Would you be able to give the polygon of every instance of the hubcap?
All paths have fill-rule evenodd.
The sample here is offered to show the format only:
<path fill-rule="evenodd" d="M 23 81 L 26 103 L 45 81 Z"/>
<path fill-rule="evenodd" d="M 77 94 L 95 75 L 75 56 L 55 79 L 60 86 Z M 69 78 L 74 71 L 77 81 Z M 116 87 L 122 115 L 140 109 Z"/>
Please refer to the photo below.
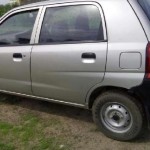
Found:
<path fill-rule="evenodd" d="M 106 127 L 110 130 L 114 132 L 124 132 L 130 129 L 130 128 L 132 124 L 132 119 L 131 114 L 126 108 L 126 107 L 120 104 L 114 103 L 110 103 L 108 104 L 109 103 L 105 104 L 102 108 L 100 112 L 100 114 L 102 121 Z"/>

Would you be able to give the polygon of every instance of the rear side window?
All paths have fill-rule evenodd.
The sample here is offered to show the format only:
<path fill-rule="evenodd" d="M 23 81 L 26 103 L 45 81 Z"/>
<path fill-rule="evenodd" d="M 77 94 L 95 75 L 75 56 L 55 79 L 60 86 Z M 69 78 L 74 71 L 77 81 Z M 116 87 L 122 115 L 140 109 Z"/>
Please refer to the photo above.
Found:
<path fill-rule="evenodd" d="M 29 44 L 31 39 L 31 36 L 33 28 L 38 11 L 39 10 L 35 10 L 31 11 L 28 11 L 17 13 L 9 17 L 3 22 L 0 25 L 0 45 L 16 45 Z"/>
<path fill-rule="evenodd" d="M 143 9 L 150 21 L 150 0 L 138 0 L 139 3 Z"/>
<path fill-rule="evenodd" d="M 45 16 L 43 23 L 39 42 L 42 43 L 68 42 L 77 41 L 97 41 L 104 40 L 103 32 L 102 21 L 99 9 L 96 6 L 92 5 L 80 5 L 78 6 L 71 6 L 52 8 L 47 8 Z"/>

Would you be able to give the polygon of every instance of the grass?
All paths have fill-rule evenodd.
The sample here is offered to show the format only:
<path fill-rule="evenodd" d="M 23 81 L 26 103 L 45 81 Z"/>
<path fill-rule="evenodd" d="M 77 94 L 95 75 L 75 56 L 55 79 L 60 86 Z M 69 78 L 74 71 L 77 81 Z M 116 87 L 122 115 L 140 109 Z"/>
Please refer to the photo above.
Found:
<path fill-rule="evenodd" d="M 38 117 L 33 116 L 30 114 L 28 114 L 24 116 L 23 115 L 21 123 L 17 125 L 10 124 L 5 122 L 0 122 L 0 141 L 5 142 L 7 141 L 8 144 L 2 143 L 0 143 L 0 150 L 5 150 L 23 149 L 27 150 L 25 149 L 31 150 L 29 149 L 36 150 L 64 150 L 68 149 L 68 145 L 66 143 L 64 146 L 65 141 L 63 137 L 53 136 L 54 135 L 46 137 L 42 130 L 45 126 L 44 123 L 41 122 Z M 55 124 L 48 124 L 53 127 L 54 127 L 58 125 L 59 121 L 57 121 L 53 123 Z M 18 143 L 20 144 L 16 146 L 16 143 Z"/>
<path fill-rule="evenodd" d="M 72 144 L 69 144 L 63 132 L 59 135 L 55 134 L 55 130 L 58 130 L 63 131 L 63 127 L 62 129 L 63 123 L 58 119 L 53 117 L 49 120 L 41 118 L 39 115 L 35 114 L 31 111 L 28 111 L 23 114 L 20 114 L 20 119 L 17 123 L 13 122 L 9 123 L 0 119 L 0 150 L 69 150 L 71 145 Z M 7 98 L 0 97 L 0 102 L 2 106 L 5 99 L 6 105 L 12 105 L 13 105 L 13 101 L 9 104 L 8 103 Z M 49 130 L 44 130 L 47 129 Z"/>
<path fill-rule="evenodd" d="M 2 143 L 0 141 L 0 150 L 15 150 L 15 147 L 11 145 Z"/>

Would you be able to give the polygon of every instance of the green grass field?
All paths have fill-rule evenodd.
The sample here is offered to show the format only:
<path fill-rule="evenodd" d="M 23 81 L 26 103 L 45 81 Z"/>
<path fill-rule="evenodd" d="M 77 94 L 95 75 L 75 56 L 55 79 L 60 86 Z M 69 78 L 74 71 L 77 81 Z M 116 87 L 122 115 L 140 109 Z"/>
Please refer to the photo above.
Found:
<path fill-rule="evenodd" d="M 10 120 L 14 120 L 12 118 L 8 118 L 8 121 L 4 121 L 3 119 L 0 119 L 0 150 L 50 150 L 69 150 L 70 146 L 71 146 L 67 141 L 67 140 L 64 129 L 63 128 L 63 122 L 56 118 L 52 117 L 51 116 L 51 120 L 40 117 L 40 115 L 34 113 L 29 110 L 23 113 L 19 114 L 18 113 L 19 117 L 17 121 L 12 121 Z M 13 108 L 13 102 L 16 103 L 16 102 L 13 98 L 12 102 L 7 101 L 7 97 L 1 97 L 1 100 L 0 105 L 12 105 Z M 62 133 L 58 134 L 57 133 L 58 129 Z M 10 117 L 12 117 L 15 119 L 13 115 L 11 116 L 11 111 L 10 113 Z"/>

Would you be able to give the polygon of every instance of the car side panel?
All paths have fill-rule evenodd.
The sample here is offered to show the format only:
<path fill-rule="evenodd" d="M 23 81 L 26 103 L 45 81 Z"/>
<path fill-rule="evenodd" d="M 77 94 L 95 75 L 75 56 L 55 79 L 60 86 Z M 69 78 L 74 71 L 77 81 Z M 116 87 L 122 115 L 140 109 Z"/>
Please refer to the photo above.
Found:
<path fill-rule="evenodd" d="M 150 25 L 150 21 L 141 7 L 137 1 L 138 0 L 128 0 L 130 4 L 135 12 L 141 23 L 141 24 L 143 27 L 149 41 L 150 41 L 150 28 L 149 23 Z"/>
<path fill-rule="evenodd" d="M 105 67 L 106 57 L 107 43 L 105 42 L 103 43 L 94 43 L 74 44 L 58 45 L 42 46 L 44 45 L 38 46 L 34 46 L 32 53 L 32 62 L 31 66 L 32 70 L 32 86 L 33 92 L 35 96 L 45 97 L 49 98 L 82 104 L 84 104 L 86 95 L 89 89 L 94 85 L 103 81 Z M 82 62 L 82 53 L 91 52 L 91 51 L 96 54 L 96 63 L 87 64 Z"/>
<path fill-rule="evenodd" d="M 145 74 L 146 51 L 146 48 L 148 41 L 144 31 L 135 13 L 132 8 L 128 2 L 129 1 L 115 0 L 102 0 L 98 2 L 101 4 L 101 5 L 103 9 L 106 21 L 107 30 L 108 38 L 108 50 L 106 68 L 105 78 L 104 78 L 103 82 L 96 85 L 91 88 L 87 96 L 86 101 L 86 102 L 88 106 L 90 96 L 92 92 L 96 89 L 100 87 L 108 87 L 106 86 L 118 87 L 128 89 L 139 85 L 142 84 Z M 123 69 L 120 64 L 121 60 L 121 56 L 123 53 L 130 55 L 128 56 L 135 54 L 140 57 L 135 58 L 129 60 L 128 57 L 124 57 L 123 62 L 124 60 L 127 67 Z M 140 64 L 140 67 L 130 67 L 133 66 L 137 66 L 134 64 Z"/>
<path fill-rule="evenodd" d="M 24 44 L 16 45 L 18 44 L 6 45 L 0 45 L 0 91 L 11 92 L 23 94 L 33 95 L 32 94 L 31 78 L 31 74 L 30 70 L 31 70 L 30 66 L 31 62 L 30 63 L 31 58 L 32 44 L 34 44 L 34 39 L 35 35 L 36 25 L 40 17 L 40 14 L 42 10 L 42 7 L 34 7 L 30 8 L 24 8 L 17 10 L 11 10 L 0 19 L 0 24 L 4 21 L 11 16 L 15 14 L 20 13 L 31 10 L 37 10 L 38 12 L 35 22 L 34 26 L 33 24 L 33 29 L 31 37 L 30 44 Z M 19 54 L 23 56 L 18 60 L 19 59 L 14 58 L 14 54 Z"/>
<path fill-rule="evenodd" d="M 103 0 L 99 3 L 101 3 L 104 12 L 107 25 L 108 39 L 108 52 L 107 56 L 106 75 L 103 83 L 108 84 L 108 86 L 111 82 L 106 83 L 107 79 L 107 74 L 113 73 L 112 74 L 112 75 L 118 73 L 118 74 L 129 73 L 129 77 L 131 73 L 135 73 L 135 79 L 131 81 L 130 80 L 129 81 L 127 76 L 123 76 L 128 80 L 124 81 L 125 79 L 121 82 L 116 83 L 117 86 L 118 84 L 122 87 L 127 88 L 127 89 L 140 84 L 143 80 L 145 73 L 145 64 L 146 52 L 146 48 L 148 41 L 146 37 L 145 33 L 137 17 L 131 7 L 127 1 L 111 0 L 109 0 L 105 1 Z M 133 59 L 133 62 L 128 60 L 128 57 L 126 57 L 126 64 L 128 67 L 124 69 L 120 67 L 120 57 L 122 53 L 133 54 L 139 54 L 141 55 L 141 59 Z M 133 68 L 129 67 L 134 63 L 135 64 L 140 64 L 142 65 L 138 68 Z M 142 75 L 140 79 L 138 75 L 138 74 Z"/>
<path fill-rule="evenodd" d="M 31 88 L 30 69 L 30 55 L 32 47 L 33 46 L 13 46 L 15 47 L 9 46 L 11 47 L 0 47 L 0 90 L 4 90 L 9 91 L 20 93 L 28 94 L 32 94 L 31 92 Z M 14 61 L 13 54 L 16 53 L 22 53 L 24 56 L 21 62 L 18 62 Z"/>

